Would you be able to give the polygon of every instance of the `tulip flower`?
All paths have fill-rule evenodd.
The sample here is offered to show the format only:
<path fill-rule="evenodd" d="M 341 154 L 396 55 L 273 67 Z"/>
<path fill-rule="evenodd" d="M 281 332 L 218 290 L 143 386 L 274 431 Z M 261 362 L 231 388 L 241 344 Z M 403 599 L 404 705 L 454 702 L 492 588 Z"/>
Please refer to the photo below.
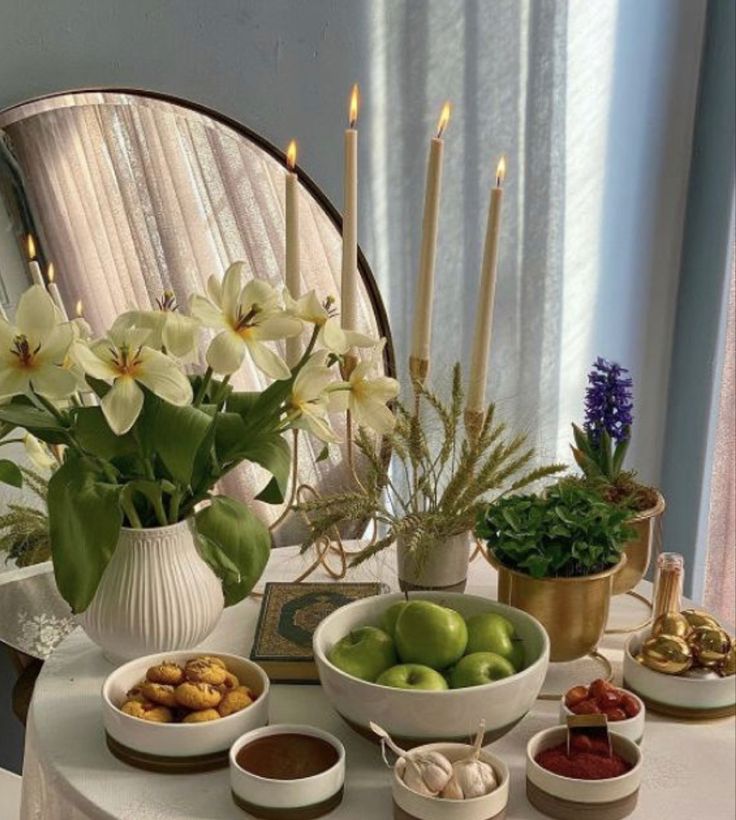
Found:
<path fill-rule="evenodd" d="M 75 356 L 88 375 L 112 383 L 112 387 L 101 400 L 101 408 L 110 427 L 117 435 L 122 435 L 129 431 L 137 419 L 143 406 L 144 394 L 139 385 L 143 385 L 156 395 L 171 404 L 182 406 L 192 402 L 192 391 L 190 382 L 172 359 L 144 344 L 149 333 L 146 329 L 133 329 L 111 333 L 109 338 L 97 342 L 88 347 L 82 344 L 75 345 Z"/>
<path fill-rule="evenodd" d="M 252 280 L 242 287 L 242 271 L 245 263 L 237 262 L 229 267 L 221 283 L 211 276 L 207 286 L 209 299 L 195 294 L 191 301 L 191 314 L 204 325 L 219 331 L 207 350 L 206 361 L 214 373 L 230 375 L 240 368 L 247 350 L 255 366 L 268 376 L 278 380 L 289 378 L 291 371 L 281 357 L 264 343 L 298 335 L 303 329 L 301 321 L 289 315 L 282 309 L 278 294 L 272 286 L 263 280 Z"/>
<path fill-rule="evenodd" d="M 73 330 L 70 322 L 61 322 L 52 299 L 43 287 L 35 284 L 21 296 L 16 312 L 14 325 L 4 319 L 0 319 L 0 399 L 6 399 L 16 395 L 32 392 L 49 399 L 67 398 L 75 390 L 75 378 L 64 366 L 66 356 L 73 339 Z"/>
<path fill-rule="evenodd" d="M 149 335 L 146 340 L 147 346 L 186 361 L 190 361 L 195 357 L 200 325 L 197 320 L 180 312 L 173 293 L 166 290 L 160 299 L 156 299 L 156 309 L 150 311 L 132 310 L 120 315 L 113 325 L 113 332 L 137 327 L 149 330 Z"/>
<path fill-rule="evenodd" d="M 290 407 L 288 414 L 289 418 L 294 418 L 293 426 L 305 428 L 323 442 L 336 442 L 338 439 L 330 427 L 327 418 L 329 402 L 327 388 L 332 379 L 332 371 L 326 365 L 327 351 L 321 351 L 311 357 L 304 365 L 295 378 L 289 403 Z"/>

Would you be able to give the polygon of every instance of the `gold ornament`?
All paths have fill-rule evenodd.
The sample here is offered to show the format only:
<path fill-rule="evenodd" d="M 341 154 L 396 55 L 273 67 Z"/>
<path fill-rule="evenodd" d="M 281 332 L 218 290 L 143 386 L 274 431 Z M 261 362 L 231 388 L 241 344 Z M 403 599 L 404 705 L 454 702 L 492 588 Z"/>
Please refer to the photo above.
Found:
<path fill-rule="evenodd" d="M 666 612 L 659 616 L 655 621 L 652 627 L 651 636 L 656 637 L 659 635 L 671 635 L 687 639 L 693 628 L 685 616 L 677 612 Z"/>
<path fill-rule="evenodd" d="M 720 628 L 720 625 L 716 619 L 711 615 L 703 610 L 691 609 L 683 610 L 681 614 L 693 628 L 704 626 L 715 628 Z"/>
<path fill-rule="evenodd" d="M 646 640 L 642 647 L 643 664 L 649 668 L 665 674 L 678 675 L 690 668 L 693 660 L 691 650 L 684 638 L 668 635 L 660 635 Z"/>
<path fill-rule="evenodd" d="M 723 629 L 706 626 L 700 626 L 695 629 L 687 641 L 698 665 L 708 668 L 717 667 L 724 663 L 731 647 L 731 642 L 729 636 Z"/>
<path fill-rule="evenodd" d="M 736 645 L 735 647 L 732 638 L 732 645 L 724 661 L 718 669 L 718 673 L 723 677 L 728 677 L 736 674 Z"/>

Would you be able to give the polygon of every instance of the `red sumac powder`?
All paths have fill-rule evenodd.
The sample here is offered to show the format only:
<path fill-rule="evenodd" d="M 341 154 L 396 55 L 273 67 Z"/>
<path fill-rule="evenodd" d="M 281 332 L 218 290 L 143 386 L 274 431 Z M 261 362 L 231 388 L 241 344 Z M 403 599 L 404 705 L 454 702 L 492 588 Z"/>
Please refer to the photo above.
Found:
<path fill-rule="evenodd" d="M 609 758 L 608 747 L 605 741 L 586 737 L 586 742 L 576 744 L 576 748 L 572 747 L 568 758 L 566 742 L 544 750 L 536 755 L 535 760 L 541 767 L 558 775 L 576 779 L 593 780 L 613 778 L 624 774 L 632 769 L 632 765 L 615 752 Z"/>

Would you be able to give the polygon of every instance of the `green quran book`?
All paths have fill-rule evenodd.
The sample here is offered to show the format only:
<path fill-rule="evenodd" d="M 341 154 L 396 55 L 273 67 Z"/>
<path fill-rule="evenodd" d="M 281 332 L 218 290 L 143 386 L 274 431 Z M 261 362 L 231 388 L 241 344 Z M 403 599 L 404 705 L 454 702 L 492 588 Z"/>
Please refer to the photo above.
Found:
<path fill-rule="evenodd" d="M 379 583 L 305 583 L 271 582 L 266 585 L 251 655 L 251 659 L 265 671 L 273 682 L 290 683 L 317 683 L 319 678 L 312 650 L 312 636 L 315 629 L 324 618 L 338 608 L 359 599 L 387 592 L 389 588 Z"/>

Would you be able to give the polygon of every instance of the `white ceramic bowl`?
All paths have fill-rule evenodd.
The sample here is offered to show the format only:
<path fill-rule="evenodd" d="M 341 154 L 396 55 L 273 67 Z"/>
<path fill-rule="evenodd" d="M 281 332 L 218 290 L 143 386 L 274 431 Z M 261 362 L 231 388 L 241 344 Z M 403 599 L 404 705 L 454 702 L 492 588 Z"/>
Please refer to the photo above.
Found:
<path fill-rule="evenodd" d="M 679 717 L 722 717 L 734 712 L 736 704 L 736 676 L 710 679 L 701 679 L 665 674 L 649 669 L 634 658 L 649 635 L 648 629 L 630 637 L 626 643 L 623 667 L 624 685 L 647 701 L 650 710 L 657 711 Z"/>
<path fill-rule="evenodd" d="M 476 732 L 481 717 L 486 720 L 487 742 L 506 733 L 524 716 L 534 703 L 542 687 L 549 663 L 549 639 L 542 625 L 533 617 L 522 611 L 479 596 L 447 592 L 416 592 L 411 595 L 412 600 L 428 600 L 454 608 L 466 618 L 480 613 L 497 612 L 512 622 L 519 637 L 524 641 L 526 668 L 511 677 L 475 687 L 443 691 L 404 690 L 366 682 L 341 671 L 328 660 L 327 655 L 333 646 L 353 629 L 366 625 L 378 626 L 380 616 L 387 607 L 405 598 L 402 594 L 382 595 L 363 599 L 341 607 L 324 619 L 314 633 L 314 654 L 323 690 L 335 710 L 355 729 L 366 736 L 375 739 L 368 726 L 373 720 L 406 746 L 436 741 L 465 741 Z"/>
<path fill-rule="evenodd" d="M 245 658 L 212 650 L 187 650 L 154 654 L 131 661 L 118 668 L 107 677 L 102 688 L 103 721 L 111 751 L 131 763 L 158 770 L 177 770 L 177 758 L 182 764 L 187 760 L 191 760 L 193 771 L 200 762 L 205 769 L 209 761 L 214 765 L 227 765 L 227 752 L 233 742 L 245 732 L 268 723 L 269 679 L 260 667 Z M 171 661 L 181 664 L 200 655 L 218 656 L 234 674 L 258 696 L 252 704 L 239 712 L 217 720 L 196 724 L 171 723 L 167 724 L 149 722 L 123 713 L 119 708 L 125 700 L 126 692 L 145 677 L 146 669 L 164 661 Z"/>
<path fill-rule="evenodd" d="M 541 792 L 541 800 L 552 800 L 563 813 L 551 815 L 559 817 L 573 816 L 572 807 L 567 807 L 569 814 L 564 813 L 567 803 L 575 803 L 580 810 L 580 804 L 595 807 L 596 811 L 591 817 L 602 818 L 627 816 L 633 809 L 642 777 L 642 753 L 638 745 L 629 739 L 614 733 L 610 734 L 613 750 L 634 766 L 630 771 L 618 777 L 599 780 L 586 780 L 564 777 L 542 768 L 535 760 L 536 755 L 541 751 L 566 741 L 566 727 L 559 726 L 544 730 L 534 735 L 527 744 L 526 757 L 527 795 L 538 808 L 539 795 L 535 801 L 531 791 Z"/>
<path fill-rule="evenodd" d="M 423 796 L 409 789 L 402 779 L 400 762 L 394 767 L 392 789 L 394 803 L 412 819 L 421 820 L 495 820 L 504 817 L 509 795 L 509 770 L 506 764 L 498 757 L 483 749 L 480 754 L 481 759 L 492 766 L 498 783 L 497 788 L 485 796 L 464 800 L 452 800 Z M 413 752 L 440 752 L 453 762 L 468 756 L 472 749 L 469 744 L 446 743 L 436 743 L 419 747 Z"/>
<path fill-rule="evenodd" d="M 619 734 L 638 744 L 643 739 L 645 724 L 645 715 L 646 709 L 644 704 L 636 694 L 626 690 L 622 690 L 633 697 L 641 707 L 639 713 L 633 717 L 624 720 L 616 721 L 608 721 L 608 727 L 610 732 Z M 564 703 L 564 694 L 560 701 L 559 718 L 559 723 L 566 726 L 567 716 L 575 714 Z"/>
<path fill-rule="evenodd" d="M 341 802 L 345 776 L 345 750 L 341 742 L 331 734 L 312 726 L 277 724 L 249 732 L 237 739 L 231 748 L 229 758 L 231 788 L 235 802 L 252 816 L 288 820 L 294 820 L 302 816 L 313 818 L 329 813 Z M 237 755 L 241 748 L 259 738 L 275 734 L 299 734 L 317 737 L 330 743 L 338 752 L 338 760 L 332 767 L 314 776 L 293 780 L 278 780 L 261 777 L 242 768 L 237 762 Z"/>

